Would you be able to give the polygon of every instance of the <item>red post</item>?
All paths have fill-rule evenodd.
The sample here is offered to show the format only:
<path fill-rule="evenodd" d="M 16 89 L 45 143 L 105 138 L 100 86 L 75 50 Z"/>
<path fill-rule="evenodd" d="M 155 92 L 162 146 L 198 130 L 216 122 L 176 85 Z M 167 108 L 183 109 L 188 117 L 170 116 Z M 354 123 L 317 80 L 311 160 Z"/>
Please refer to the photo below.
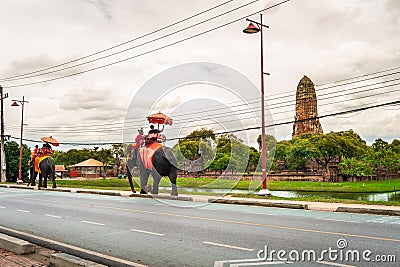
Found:
<path fill-rule="evenodd" d="M 261 41 L 261 121 L 262 125 L 261 140 L 261 146 L 262 168 L 262 189 L 265 190 L 267 189 L 267 185 L 266 180 L 267 179 L 266 172 L 266 154 L 265 133 L 265 105 L 264 100 L 265 102 L 264 89 L 264 75 L 263 44 L 263 37 L 262 14 L 260 14 L 260 21 L 261 27 L 260 25 Z"/>
<path fill-rule="evenodd" d="M 22 106 L 21 121 L 21 125 L 20 142 L 20 150 L 19 167 L 19 174 L 18 178 L 17 183 L 21 183 L 23 182 L 22 177 L 22 154 L 23 148 L 22 143 L 23 131 L 23 127 L 24 109 L 24 96 L 23 96 L 21 104 Z"/>
<path fill-rule="evenodd" d="M 24 122 L 23 124 L 24 116 L 24 104 L 29 102 L 24 100 L 24 95 L 21 102 L 21 100 L 12 100 L 15 102 L 11 105 L 14 106 L 19 106 L 17 102 L 19 102 L 22 106 L 21 124 L 20 141 L 20 151 L 19 166 L 19 170 L 17 183 L 21 183 L 23 182 L 22 177 L 22 156 L 23 148 L 22 144 L 23 132 L 23 128 Z"/>

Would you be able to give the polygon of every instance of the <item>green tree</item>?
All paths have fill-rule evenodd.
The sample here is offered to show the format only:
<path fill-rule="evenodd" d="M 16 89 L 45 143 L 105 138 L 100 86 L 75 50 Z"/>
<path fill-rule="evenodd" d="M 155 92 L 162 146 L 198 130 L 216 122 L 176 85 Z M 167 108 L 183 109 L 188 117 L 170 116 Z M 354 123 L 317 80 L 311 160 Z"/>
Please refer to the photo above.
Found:
<path fill-rule="evenodd" d="M 365 161 L 363 160 L 359 160 L 354 157 L 350 158 L 344 158 L 339 164 L 339 169 L 342 174 L 350 176 L 361 176 L 372 175 L 374 172 L 373 168 Z"/>
<path fill-rule="evenodd" d="M 14 141 L 10 141 L 5 143 L 5 148 L 6 175 L 7 181 L 11 181 L 13 182 L 17 181 L 19 174 L 19 159 L 20 151 L 19 144 Z M 30 158 L 31 150 L 23 143 L 22 158 L 22 180 L 27 180 L 29 176 L 28 172 L 29 170 L 28 162 Z"/>
<path fill-rule="evenodd" d="M 61 165 L 70 166 L 78 163 L 91 158 L 95 158 L 96 160 L 97 151 L 96 151 L 92 149 L 79 149 L 81 150 L 75 149 L 71 149 L 66 152 L 58 151 L 57 151 L 53 154 L 53 158 L 54 158 L 57 165 Z"/>
<path fill-rule="evenodd" d="M 96 152 L 95 159 L 100 161 L 103 163 L 103 167 L 104 175 L 106 172 L 106 166 L 109 165 L 113 166 L 114 164 L 113 151 L 110 149 L 106 149 L 102 148 L 101 150 Z"/>
<path fill-rule="evenodd" d="M 246 168 L 246 172 L 250 173 L 256 171 L 259 164 L 259 161 L 261 156 L 260 152 L 258 152 L 256 148 L 252 147 L 249 147 L 249 158 L 248 163 Z"/>
<path fill-rule="evenodd" d="M 380 138 L 378 138 L 378 140 L 377 138 L 373 144 L 372 143 L 372 148 L 373 148 L 375 152 L 377 152 L 383 149 L 385 149 L 388 144 L 389 143 L 385 141 Z"/>
<path fill-rule="evenodd" d="M 173 151 L 177 159 L 179 168 L 183 168 L 183 165 L 186 160 L 195 161 L 201 157 L 204 165 L 203 167 L 207 168 L 215 157 L 215 150 L 213 146 L 215 139 L 215 135 L 213 130 L 208 130 L 202 127 L 202 129 L 194 131 L 178 141 L 178 143 L 173 147 Z"/>

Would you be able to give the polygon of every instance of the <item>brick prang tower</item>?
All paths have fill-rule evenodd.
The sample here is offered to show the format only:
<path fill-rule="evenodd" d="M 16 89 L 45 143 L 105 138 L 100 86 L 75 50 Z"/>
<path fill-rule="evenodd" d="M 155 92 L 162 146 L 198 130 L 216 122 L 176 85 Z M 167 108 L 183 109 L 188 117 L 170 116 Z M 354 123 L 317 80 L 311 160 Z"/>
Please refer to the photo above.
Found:
<path fill-rule="evenodd" d="M 316 94 L 313 82 L 305 75 L 300 81 L 297 87 L 296 98 L 296 110 L 295 121 L 293 127 L 292 139 L 302 134 L 307 133 L 312 133 L 316 134 L 323 133 L 322 127 L 318 118 L 317 105 L 317 101 Z"/>

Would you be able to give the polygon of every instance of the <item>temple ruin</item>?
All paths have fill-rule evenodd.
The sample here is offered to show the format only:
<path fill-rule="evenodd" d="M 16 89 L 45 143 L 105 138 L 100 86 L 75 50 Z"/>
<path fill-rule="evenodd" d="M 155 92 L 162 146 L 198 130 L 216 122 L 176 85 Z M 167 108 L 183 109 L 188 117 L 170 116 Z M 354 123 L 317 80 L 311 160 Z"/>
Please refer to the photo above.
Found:
<path fill-rule="evenodd" d="M 316 94 L 313 82 L 305 75 L 300 81 L 297 87 L 296 98 L 296 110 L 295 121 L 293 127 L 292 139 L 302 134 L 309 133 L 315 133 L 313 134 L 323 133 L 322 127 L 318 118 L 317 105 L 317 101 Z"/>

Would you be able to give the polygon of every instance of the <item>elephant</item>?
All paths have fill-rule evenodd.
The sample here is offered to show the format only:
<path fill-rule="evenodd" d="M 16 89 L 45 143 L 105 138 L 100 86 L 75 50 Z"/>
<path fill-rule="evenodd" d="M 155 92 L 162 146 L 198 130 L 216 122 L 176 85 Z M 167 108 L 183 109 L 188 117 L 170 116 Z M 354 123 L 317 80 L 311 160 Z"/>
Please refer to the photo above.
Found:
<path fill-rule="evenodd" d="M 38 188 L 42 187 L 47 188 L 47 179 L 50 178 L 52 182 L 52 188 L 56 188 L 57 187 L 55 179 L 55 165 L 54 161 L 51 157 L 47 157 L 39 163 L 39 167 L 41 171 L 41 173 L 39 173 L 39 181 Z M 31 160 L 29 166 L 30 164 L 30 180 L 28 184 L 27 183 L 28 187 L 30 185 L 35 186 L 35 181 L 38 174 L 35 170 L 34 163 L 34 161 L 38 158 L 34 158 L 36 159 Z M 43 180 L 44 177 L 44 182 Z"/>
<path fill-rule="evenodd" d="M 171 195 L 176 196 L 178 195 L 178 192 L 176 183 L 178 170 L 177 167 L 177 162 L 176 158 L 173 153 L 172 148 L 163 146 L 156 150 L 153 156 L 153 166 L 152 170 L 146 169 L 143 164 L 139 152 L 140 149 L 135 149 L 137 150 L 131 153 L 135 155 L 135 157 L 127 161 L 127 165 L 129 170 L 128 173 L 133 169 L 133 165 L 139 167 L 141 194 L 147 194 L 148 182 L 149 175 L 151 174 L 153 178 L 153 185 L 151 190 L 151 194 L 158 194 L 159 188 L 159 184 L 163 176 L 168 176 L 172 185 Z M 128 177 L 132 191 L 135 192 L 133 187 L 132 176 L 128 174 Z"/>

